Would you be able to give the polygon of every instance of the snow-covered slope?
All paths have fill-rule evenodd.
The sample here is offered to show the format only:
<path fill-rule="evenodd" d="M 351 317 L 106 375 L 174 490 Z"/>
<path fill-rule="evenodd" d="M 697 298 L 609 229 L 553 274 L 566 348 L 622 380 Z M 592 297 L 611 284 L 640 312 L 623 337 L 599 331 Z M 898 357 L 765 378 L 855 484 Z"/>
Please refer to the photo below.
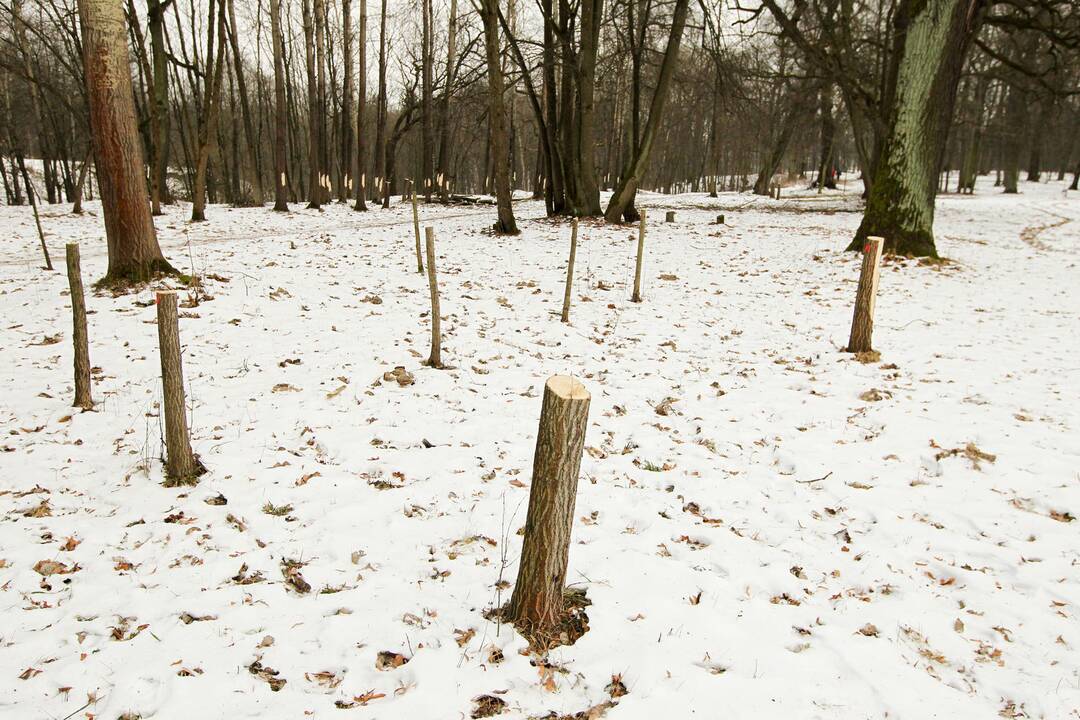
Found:
<path fill-rule="evenodd" d="M 181 311 L 193 445 L 210 471 L 195 488 L 162 488 L 159 369 L 152 293 L 88 296 L 95 412 L 72 411 L 70 304 L 63 272 L 43 273 L 29 208 L 0 208 L 5 237 L 0 257 L 0 718 L 288 718 L 457 718 L 470 716 L 481 694 L 505 700 L 505 718 L 605 711 L 608 718 L 1069 718 L 1080 712 L 1080 382 L 1080 196 L 1050 182 L 1007 197 L 986 185 L 974 197 L 941 197 L 937 229 L 943 267 L 889 259 L 882 270 L 875 337 L 881 361 L 862 365 L 845 353 L 859 258 L 841 251 L 860 219 L 854 197 L 794 193 L 779 202 L 741 195 L 642 196 L 650 212 L 643 305 L 630 304 L 635 231 L 583 222 L 570 325 L 559 323 L 569 225 L 544 219 L 541 203 L 519 202 L 520 238 L 493 238 L 491 208 L 422 208 L 422 220 L 436 227 L 447 371 L 424 368 L 429 339 L 427 280 L 416 272 L 407 206 L 360 215 L 338 205 L 323 212 L 209 209 L 210 223 L 189 226 L 184 206 L 157 220 L 163 249 L 178 268 L 202 276 L 207 296 Z M 567 580 L 588 591 L 590 632 L 539 663 L 516 632 L 484 619 L 484 610 L 505 601 L 516 572 L 543 381 L 556 372 L 578 376 L 593 395 Z M 52 206 L 44 219 L 55 264 L 63 268 L 63 242 L 79 240 L 87 283 L 105 273 L 100 206 L 89 202 L 92 213 L 77 219 Z M 282 559 L 297 560 L 312 592 L 300 595 L 284 583 Z M 408 387 L 381 378 L 397 365 L 416 377 Z M 613 675 L 630 691 L 607 707 Z M 677 209 L 675 224 L 659 223 L 665 209 Z"/>

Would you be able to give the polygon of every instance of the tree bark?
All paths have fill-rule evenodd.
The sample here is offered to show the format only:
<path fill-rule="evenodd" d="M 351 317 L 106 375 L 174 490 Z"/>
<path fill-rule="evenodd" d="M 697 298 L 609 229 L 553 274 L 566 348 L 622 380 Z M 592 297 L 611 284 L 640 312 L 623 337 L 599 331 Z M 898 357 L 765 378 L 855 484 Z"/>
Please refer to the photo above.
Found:
<path fill-rule="evenodd" d="M 637 303 L 642 302 L 641 287 L 642 268 L 643 264 L 644 245 L 646 233 L 646 212 L 643 208 L 639 214 L 639 228 L 634 280 L 634 284 L 631 301 Z"/>
<path fill-rule="evenodd" d="M 387 165 L 387 118 L 388 114 L 386 68 L 387 60 L 386 53 L 387 49 L 386 36 L 387 0 L 382 0 L 381 7 L 379 46 L 379 64 L 378 71 L 379 77 L 376 140 L 376 182 L 383 208 L 389 208 L 390 200 L 388 184 L 385 180 Z"/>
<path fill-rule="evenodd" d="M 178 322 L 177 296 L 175 291 L 159 291 L 156 295 L 159 344 L 163 390 L 163 412 L 165 417 L 166 461 L 167 485 L 191 484 L 203 469 L 191 450 L 184 392 Z"/>
<path fill-rule="evenodd" d="M 653 145 L 661 124 L 671 82 L 678 64 L 681 39 L 686 22 L 689 0 L 676 0 L 667 47 L 663 59 L 650 107 L 648 120 L 640 139 L 635 126 L 635 146 L 632 150 L 632 158 L 628 166 L 623 169 L 621 177 L 612 195 L 605 213 L 605 220 L 610 223 L 620 222 L 625 217 L 628 222 L 636 219 L 638 214 L 633 205 L 637 190 L 647 168 Z M 635 125 L 637 120 L 635 112 Z"/>
<path fill-rule="evenodd" d="M 493 156 L 495 191 L 498 217 L 494 227 L 496 233 L 515 235 L 519 232 L 517 228 L 512 206 L 512 191 L 510 177 L 509 135 L 507 126 L 504 99 L 504 91 L 498 26 L 497 5 L 498 0 L 480 0 L 478 9 L 483 23 L 488 76 L 490 144 Z"/>
<path fill-rule="evenodd" d="M 566 376 L 552 376 L 545 385 L 534 457 L 527 518 L 520 562 L 513 594 L 505 615 L 506 619 L 529 634 L 542 634 L 557 628 L 565 612 L 564 592 L 579 473 L 585 438 L 591 397 L 587 389 L 576 379 Z"/>
<path fill-rule="evenodd" d="M 226 0 L 228 13 L 228 34 L 231 46 L 237 91 L 239 95 L 241 112 L 244 127 L 245 147 L 247 152 L 250 189 L 246 194 L 251 193 L 244 204 L 262 205 L 265 199 L 262 182 L 261 165 L 257 148 L 257 140 L 251 111 L 238 41 L 234 4 L 234 0 Z M 236 174 L 241 175 L 238 169 Z"/>
<path fill-rule="evenodd" d="M 73 317 L 73 344 L 74 358 L 73 362 L 75 394 L 73 406 L 86 410 L 92 409 L 93 405 L 91 394 L 91 368 L 89 360 L 88 347 L 87 316 L 81 271 L 79 245 L 75 243 L 67 243 L 66 248 L 66 263 Z"/>
<path fill-rule="evenodd" d="M 366 57 L 367 11 L 366 0 L 359 0 L 359 18 L 357 42 L 358 46 L 358 82 L 356 125 L 356 153 L 357 177 L 354 184 L 355 210 L 360 211 L 367 211 L 366 200 L 367 145 L 365 134 L 365 122 L 367 85 L 366 81 L 367 69 Z"/>
<path fill-rule="evenodd" d="M 567 273 L 561 317 L 562 323 L 569 323 L 575 259 L 576 255 L 578 235 L 578 219 L 573 217 L 571 228 L 571 243 L 567 269 Z"/>
<path fill-rule="evenodd" d="M 448 39 L 445 89 L 442 94 L 440 115 L 441 119 L 438 171 L 439 189 L 440 197 L 444 203 L 449 202 L 449 177 L 451 149 L 450 144 L 451 121 L 450 116 L 450 102 L 455 75 L 457 30 L 457 0 L 450 0 L 450 12 L 448 24 Z"/>
<path fill-rule="evenodd" d="M 208 168 L 211 151 L 211 143 L 216 140 L 218 119 L 223 81 L 225 53 L 225 4 L 226 0 L 211 0 L 209 8 L 207 28 L 207 47 L 205 68 L 207 79 L 203 95 L 203 100 L 198 123 L 198 144 L 192 202 L 191 222 L 205 222 L 205 209 L 208 191 Z M 214 18 L 215 2 L 217 18 Z M 215 192 L 211 186 L 210 193 Z"/>
<path fill-rule="evenodd" d="M 78 4 L 83 37 L 83 61 L 89 108 L 91 135 L 106 231 L 109 261 L 105 282 L 115 283 L 147 281 L 158 272 L 176 273 L 161 253 L 152 219 L 144 174 L 143 153 L 136 122 L 123 10 L 117 0 L 79 0 Z"/>
<path fill-rule="evenodd" d="M 904 255 L 937 257 L 933 231 L 934 207 L 938 175 L 944 156 L 963 61 L 981 21 L 985 0 L 900 0 L 894 19 L 894 82 L 888 131 L 862 221 L 849 250 L 858 250 L 869 236 L 885 237 L 886 251 Z"/>
<path fill-rule="evenodd" d="M 427 273 L 431 302 L 431 350 L 426 365 L 440 370 L 443 366 L 441 362 L 441 325 L 440 308 L 435 259 L 435 237 L 433 228 L 425 227 L 425 239 L 427 259 Z"/>
<path fill-rule="evenodd" d="M 868 352 L 872 350 L 873 319 L 876 299 L 882 251 L 884 240 L 878 237 L 869 237 L 866 242 L 864 249 L 850 335 L 847 351 L 853 353 Z"/>
<path fill-rule="evenodd" d="M 287 132 L 288 127 L 284 69 L 283 65 L 284 45 L 281 26 L 280 7 L 280 0 L 270 0 L 271 30 L 273 49 L 274 89 L 274 115 L 273 144 L 275 203 L 273 210 L 281 212 L 288 212 L 287 162 L 286 158 Z"/>
<path fill-rule="evenodd" d="M 432 47 L 432 0 L 421 0 L 422 8 L 422 24 L 421 48 L 422 98 L 421 161 L 421 175 L 423 179 L 423 191 L 427 202 L 431 202 L 432 192 L 433 158 L 432 145 L 433 102 L 432 71 L 433 58 Z"/>

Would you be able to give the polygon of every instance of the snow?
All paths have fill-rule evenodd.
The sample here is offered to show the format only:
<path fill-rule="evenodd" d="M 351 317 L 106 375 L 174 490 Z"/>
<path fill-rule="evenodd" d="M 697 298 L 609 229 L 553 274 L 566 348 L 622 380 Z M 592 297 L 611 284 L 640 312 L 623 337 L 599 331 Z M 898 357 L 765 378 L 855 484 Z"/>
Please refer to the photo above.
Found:
<path fill-rule="evenodd" d="M 841 250 L 860 220 L 854 196 L 788 191 L 780 202 L 738 194 L 641 197 L 649 212 L 643 304 L 630 303 L 636 231 L 582 222 L 570 325 L 559 323 L 570 231 L 531 200 L 516 204 L 522 236 L 493 238 L 491 207 L 421 207 L 422 221 L 436 227 L 446 370 L 422 367 L 430 343 L 426 277 L 416 273 L 409 206 L 358 214 L 336 204 L 323 211 L 208 208 L 209 223 L 188 225 L 184 205 L 157 219 L 161 245 L 178 269 L 202 275 L 209 298 L 180 311 L 193 446 L 209 470 L 196 487 L 163 488 L 159 365 L 152 291 L 88 297 L 95 412 L 72 410 L 70 309 L 64 272 L 44 273 L 29 208 L 0 208 L 7 239 L 0 251 L 0 424 L 0 717 L 191 718 L 292 717 L 467 718 L 480 694 L 503 698 L 508 719 L 581 712 L 607 701 L 613 674 L 629 689 L 605 717 L 876 718 L 1076 717 L 1080 712 L 1080 522 L 1080 513 L 1078 195 L 1051 181 L 1009 197 L 984 184 L 975 195 L 941 197 L 936 232 L 947 266 L 889 259 L 882 269 L 874 339 L 882 359 L 863 365 L 841 351 L 849 330 L 859 258 Z M 593 393 L 567 581 L 588 590 L 590 629 L 574 646 L 555 648 L 540 668 L 515 630 L 484 619 L 483 611 L 508 600 L 520 549 L 542 384 L 552 374 L 573 374 Z M 63 269 L 63 242 L 80 241 L 87 284 L 107 267 L 99 204 L 81 218 L 59 205 L 42 209 L 55 264 Z M 297 560 L 312 592 L 300 595 L 284 584 L 282 559 Z M 410 658 L 400 667 L 375 668 L 382 650 Z M 381 379 L 397 365 L 415 376 L 412 386 Z M 33 568 L 44 559 L 77 571 L 43 576 Z M 264 582 L 234 583 L 243 564 Z"/>

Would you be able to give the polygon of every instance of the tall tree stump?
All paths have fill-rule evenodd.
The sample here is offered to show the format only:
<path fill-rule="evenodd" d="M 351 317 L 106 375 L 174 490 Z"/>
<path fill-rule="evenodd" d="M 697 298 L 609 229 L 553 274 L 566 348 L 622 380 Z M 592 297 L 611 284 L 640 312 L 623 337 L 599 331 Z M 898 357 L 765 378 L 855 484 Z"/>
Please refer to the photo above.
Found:
<path fill-rule="evenodd" d="M 573 377 L 556 375 L 549 378 L 545 386 L 534 457 L 530 494 L 523 545 L 515 587 L 504 617 L 529 634 L 542 635 L 557 628 L 566 610 L 564 591 L 577 488 L 591 396 L 587 389 Z"/>
<path fill-rule="evenodd" d="M 81 275 L 80 252 L 78 243 L 67 243 L 66 248 L 66 263 L 73 317 L 74 374 L 75 394 L 73 406 L 89 411 L 93 406 L 90 385 L 90 376 L 91 368 L 89 360 L 87 322 L 84 292 Z"/>
<path fill-rule="evenodd" d="M 181 351 L 178 326 L 177 293 L 171 290 L 156 292 L 159 345 L 163 391 L 163 411 L 165 416 L 166 464 L 167 485 L 191 484 L 203 471 L 201 463 L 195 458 L 190 445 L 182 371 Z"/>
<path fill-rule="evenodd" d="M 442 368 L 441 357 L 441 326 L 439 294 L 437 283 L 435 256 L 435 236 L 433 227 L 425 227 L 425 239 L 427 259 L 427 272 L 431 303 L 431 351 L 426 364 L 434 368 Z"/>
<path fill-rule="evenodd" d="M 675 211 L 666 211 L 665 220 L 666 223 L 674 223 L 675 221 L 676 215 Z"/>
<path fill-rule="evenodd" d="M 579 223 L 576 217 L 572 221 L 572 226 L 571 243 L 564 296 L 561 317 L 562 323 L 568 323 L 571 301 L 574 268 L 577 244 Z"/>
<path fill-rule="evenodd" d="M 634 286 L 631 301 L 637 303 L 642 302 L 641 291 L 641 280 L 643 259 L 644 245 L 646 230 L 646 212 L 643 208 L 640 212 L 639 227 Z"/>
<path fill-rule="evenodd" d="M 412 212 L 415 242 L 415 248 L 417 264 L 417 272 L 422 274 L 424 271 L 422 256 L 421 243 L 420 228 L 418 216 L 418 202 L 415 184 L 414 182 L 411 200 L 412 204 Z"/>
<path fill-rule="evenodd" d="M 847 351 L 855 353 L 872 351 L 873 317 L 876 299 L 881 257 L 884 240 L 880 237 L 869 237 L 865 243 L 850 335 Z"/>

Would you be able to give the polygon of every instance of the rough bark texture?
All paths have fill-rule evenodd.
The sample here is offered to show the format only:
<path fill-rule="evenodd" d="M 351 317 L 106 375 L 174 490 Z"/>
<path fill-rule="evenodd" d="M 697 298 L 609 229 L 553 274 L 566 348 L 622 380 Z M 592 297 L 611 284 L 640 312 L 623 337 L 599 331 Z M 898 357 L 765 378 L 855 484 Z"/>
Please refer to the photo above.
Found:
<path fill-rule="evenodd" d="M 497 0 L 480 0 L 479 12 L 483 23 L 488 75 L 489 95 L 489 122 L 491 151 L 493 156 L 495 190 L 498 218 L 494 228 L 497 234 L 518 234 L 511 202 L 512 193 L 510 176 L 509 137 L 503 94 L 504 89 L 498 28 Z"/>
<path fill-rule="evenodd" d="M 159 291 L 156 296 L 159 344 L 163 392 L 163 410 L 165 418 L 166 460 L 166 477 L 173 484 L 189 483 L 200 474 L 201 468 L 191 449 L 187 419 L 178 324 L 177 296 L 175 291 Z"/>
<path fill-rule="evenodd" d="M 642 301 L 641 290 L 641 281 L 645 238 L 646 232 L 646 210 L 640 210 L 638 241 L 635 272 L 634 285 L 631 301 L 638 303 Z"/>
<path fill-rule="evenodd" d="M 565 376 L 553 376 L 546 382 L 533 463 L 533 471 L 523 545 L 514 592 L 505 614 L 507 620 L 530 633 L 542 633 L 557 626 L 565 611 L 564 591 L 579 472 L 586 432 L 591 394 L 578 380 Z"/>
<path fill-rule="evenodd" d="M 565 289 L 561 317 L 561 322 L 568 323 L 571 303 L 574 267 L 576 256 L 578 233 L 578 218 L 572 220 L 572 228 L 570 252 L 569 256 Z"/>
<path fill-rule="evenodd" d="M 878 163 L 863 219 L 849 250 L 858 250 L 869 235 L 886 238 L 886 250 L 898 254 L 937 257 L 932 227 L 938 174 L 944 155 L 963 61 L 980 22 L 984 0 L 900 0 L 894 20 L 895 64 L 891 74 L 893 88 L 888 132 Z"/>
<path fill-rule="evenodd" d="M 884 241 L 881 237 L 871 237 L 866 240 L 861 268 L 849 341 L 847 351 L 853 353 L 872 351 L 873 314 L 875 306 L 881 258 Z"/>
<path fill-rule="evenodd" d="M 73 317 L 74 382 L 75 390 L 73 406 L 87 410 L 93 407 L 90 386 L 90 366 L 88 350 L 88 338 L 85 299 L 81 272 L 79 244 L 70 242 L 66 247 L 66 263 Z"/>
<path fill-rule="evenodd" d="M 107 239 L 109 262 L 105 282 L 144 282 L 159 272 L 176 273 L 162 255 L 155 233 L 144 175 L 143 150 L 137 128 L 125 31 L 125 18 L 120 4 L 114 0 L 80 0 L 78 4 L 83 34 L 83 54 L 94 155 Z"/>
<path fill-rule="evenodd" d="M 435 236 L 433 228 L 427 227 L 425 231 L 425 239 L 427 258 L 427 272 L 431 302 L 431 351 L 426 364 L 434 368 L 442 368 L 441 357 L 441 323 L 439 297 L 437 282 L 435 255 Z"/>

